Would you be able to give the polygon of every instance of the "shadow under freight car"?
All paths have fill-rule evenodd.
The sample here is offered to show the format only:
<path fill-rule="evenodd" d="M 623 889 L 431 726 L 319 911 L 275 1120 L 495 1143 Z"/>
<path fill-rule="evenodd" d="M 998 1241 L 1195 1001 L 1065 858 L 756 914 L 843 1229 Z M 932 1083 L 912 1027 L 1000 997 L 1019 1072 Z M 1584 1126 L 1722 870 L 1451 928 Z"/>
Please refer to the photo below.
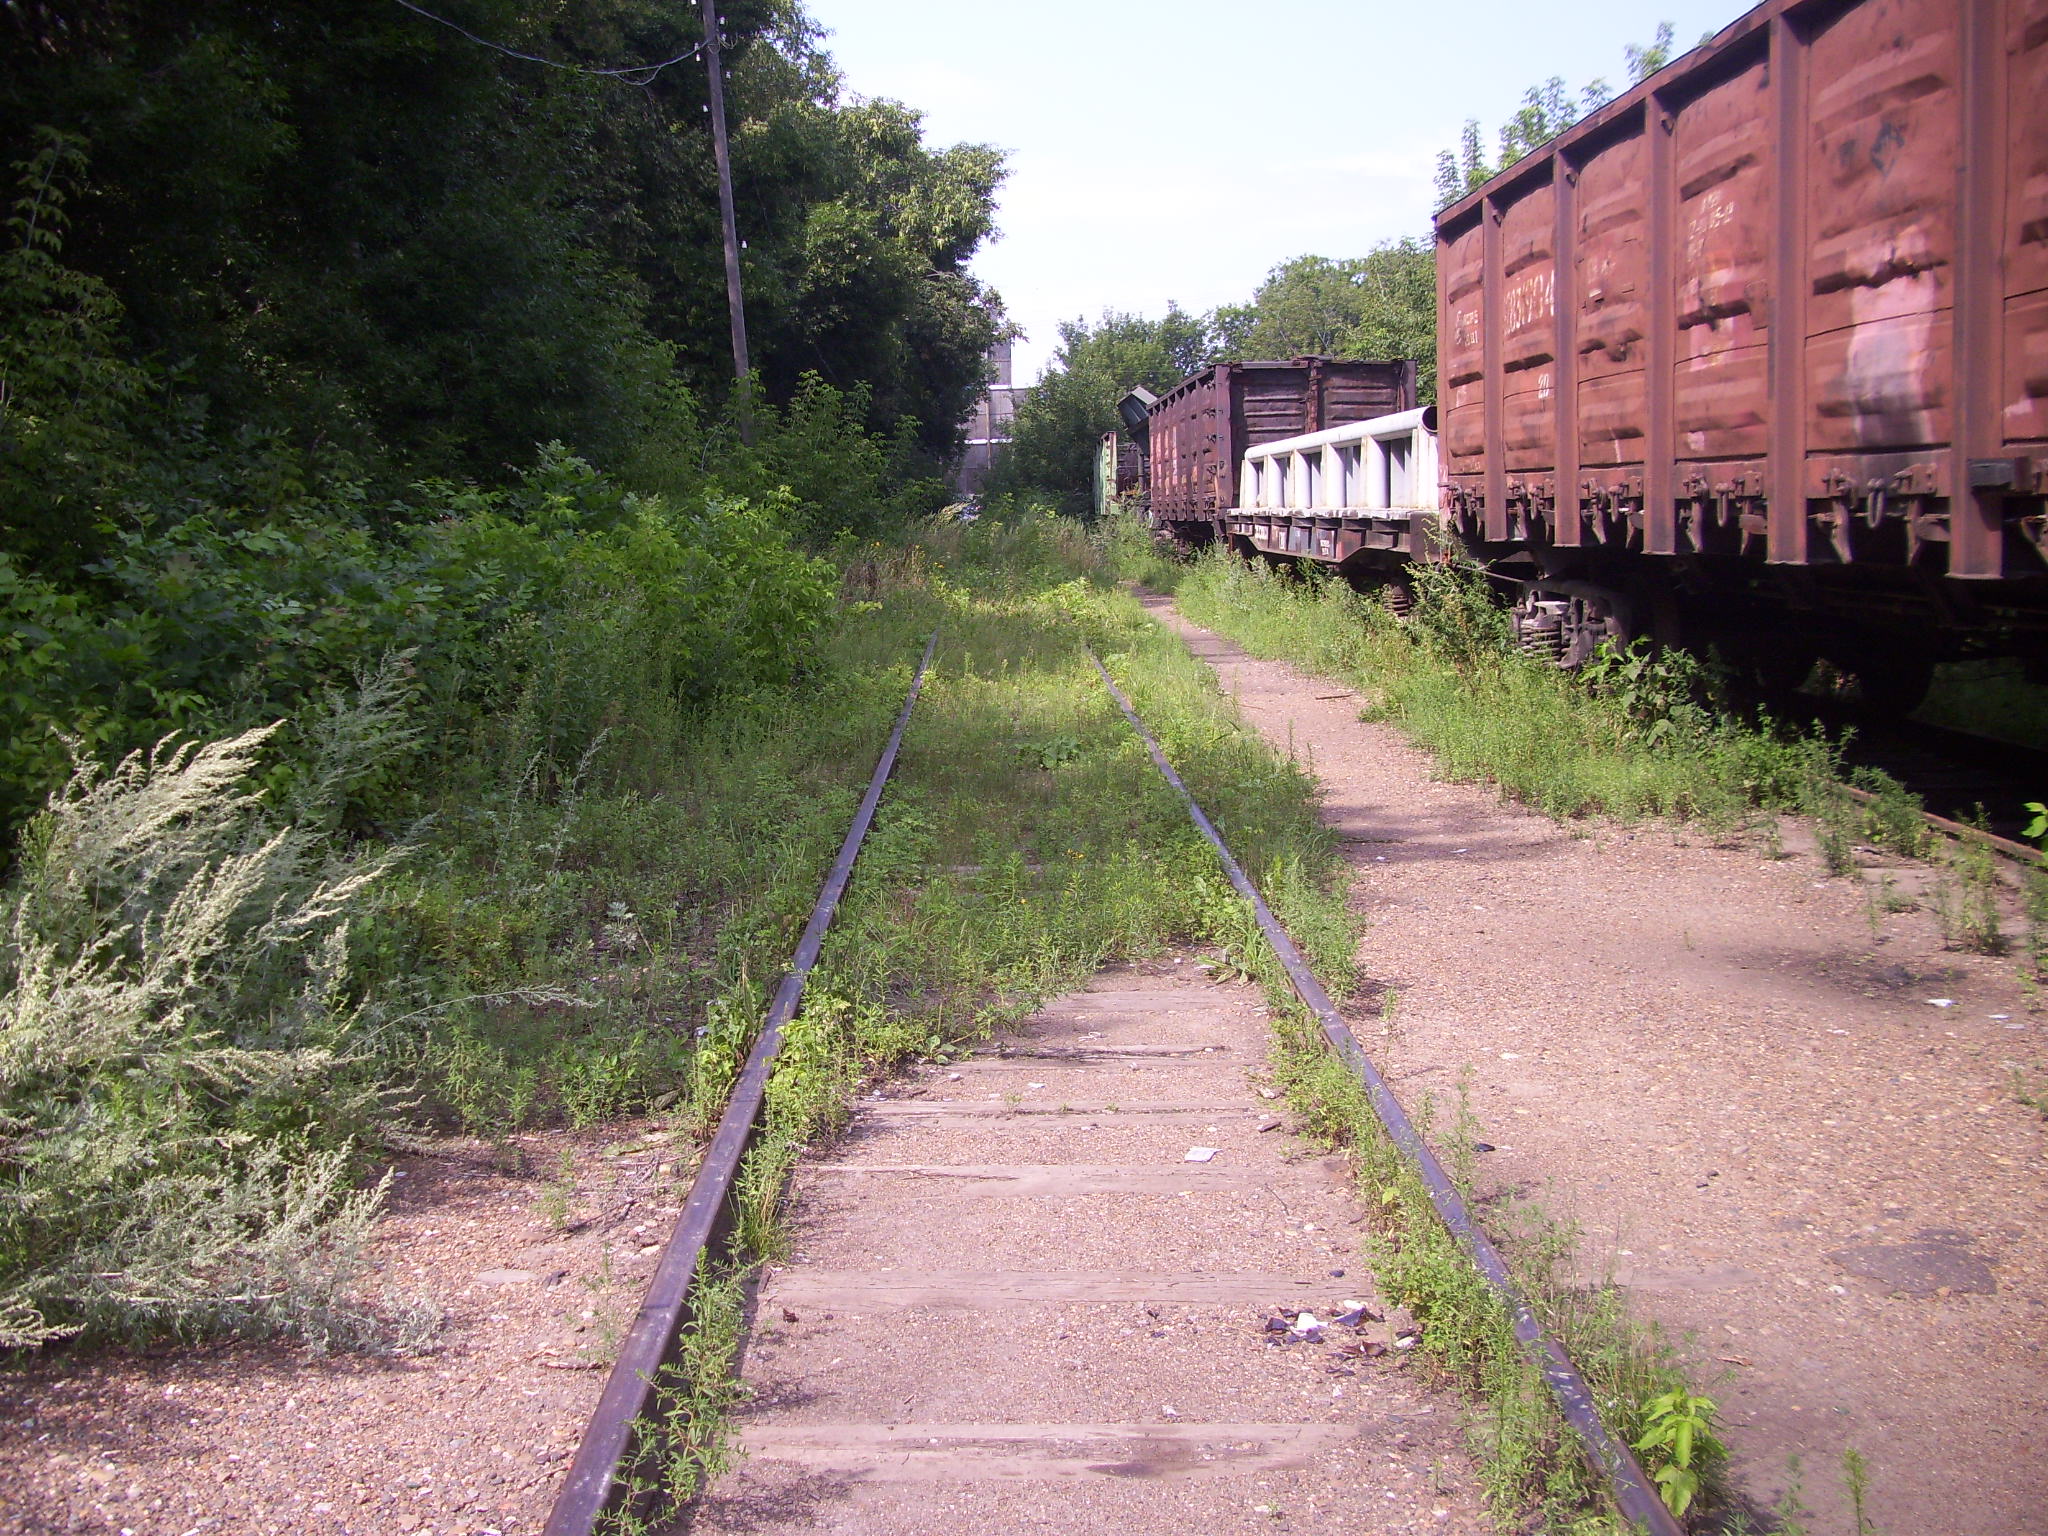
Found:
<path fill-rule="evenodd" d="M 1911 717 L 1919 724 L 2003 742 L 2048 754 L 2048 684 L 2028 680 L 2024 664 L 2015 658 L 1950 663 L 1938 667 L 1927 698 Z"/>
<path fill-rule="evenodd" d="M 1910 717 L 1899 721 L 1860 710 L 1850 703 L 1802 690 L 1783 707 L 1786 719 L 1820 726 L 1834 739 L 1848 738 L 1843 758 L 1848 766 L 1881 770 L 1920 798 L 1928 811 L 2018 841 L 2032 818 L 2027 803 L 2048 800 L 2048 688 L 2025 681 L 2017 662 L 1972 662 L 1940 667 L 1926 702 Z"/>

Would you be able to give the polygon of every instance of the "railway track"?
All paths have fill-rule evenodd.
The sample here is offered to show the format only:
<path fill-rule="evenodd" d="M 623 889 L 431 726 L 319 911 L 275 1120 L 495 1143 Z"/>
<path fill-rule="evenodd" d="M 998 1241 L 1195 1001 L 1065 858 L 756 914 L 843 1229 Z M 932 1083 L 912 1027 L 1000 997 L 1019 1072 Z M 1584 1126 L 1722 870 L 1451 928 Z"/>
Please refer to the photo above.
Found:
<path fill-rule="evenodd" d="M 934 630 L 916 667 L 907 697 L 800 938 L 789 970 L 780 982 L 696 1176 L 680 1216 L 665 1245 L 649 1288 L 623 1340 L 599 1403 L 583 1435 L 545 1528 L 546 1536 L 587 1536 L 629 1497 L 642 1464 L 653 1458 L 642 1428 L 660 1417 L 659 1391 L 663 1370 L 673 1363 L 681 1330 L 689 1319 L 696 1291 L 730 1232 L 734 1187 L 763 1111 L 769 1079 L 785 1027 L 795 1016 L 808 979 L 891 774 L 939 638 Z"/>
<path fill-rule="evenodd" d="M 933 634 L 850 829 L 742 1071 L 550 1515 L 546 1536 L 582 1536 L 635 1523 L 661 1495 L 645 1477 L 656 1456 L 671 1367 L 698 1288 L 727 1252 L 736 1184 L 757 1127 L 783 1028 L 792 1018 L 891 772 L 939 638 Z M 830 1475 L 887 1466 L 914 1482 L 969 1455 L 1003 1476 L 1060 1478 L 1082 1471 L 1151 1479 L 1170 1469 L 1210 1476 L 1306 1466 L 1351 1439 L 1342 1420 L 1176 1423 L 1173 1404 L 1159 1408 L 1169 1422 L 1017 1422 L 1005 1411 L 992 1422 L 906 1424 L 900 1407 L 862 1423 L 769 1425 L 747 1448 L 760 1458 Z M 1106 688 L 1253 913 L 1293 990 L 1336 1059 L 1358 1079 L 1388 1140 L 1421 1181 L 1437 1215 L 1495 1297 L 1621 1517 L 1654 1536 L 1680 1533 L 1627 1444 L 1609 1431 L 1582 1376 L 1536 1315 L 1459 1191 L 1288 935 L 1104 665 L 1090 654 Z M 946 1245 L 935 1235 L 884 1273 L 809 1269 L 770 1277 L 759 1298 L 794 1328 L 808 1315 L 859 1322 L 909 1306 L 1071 1301 L 1145 1305 L 1274 1307 L 1277 1300 L 1314 1298 L 1292 1314 L 1338 1304 L 1343 1263 L 1318 1276 L 1293 1269 L 1234 1274 L 1057 1270 L 1031 1277 L 942 1266 Z M 929 1161 L 855 1163 L 834 1171 L 855 1177 L 1094 1190 L 1162 1178 L 1176 1191 L 1229 1186 L 1236 1168 L 1207 1169 L 1220 1148 L 1195 1147 L 1185 1156 L 1203 1172 L 1057 1163 L 1034 1167 Z M 1236 1049 L 1248 1061 L 1260 1040 L 1191 1037 L 1183 1024 L 1173 1039 L 1131 1038 L 1111 1028 L 1042 1033 L 1025 1052 L 1038 1077 L 1025 1091 L 1046 1090 L 1056 1068 L 1111 1063 L 1132 1071 L 1166 1059 L 1210 1067 Z M 1215 1082 L 1182 1084 L 1182 1097 L 1033 1105 L 1059 1126 L 1143 1125 L 1152 1136 L 1168 1121 L 1198 1123 L 1204 1138 L 1223 1141 L 1226 1124 L 1257 1114 L 1257 1105 L 1220 1102 Z M 867 1113 L 904 1120 L 1024 1116 L 1023 1094 L 999 1089 L 991 1100 L 906 1101 Z M 1125 1007 L 1142 1036 L 1156 1033 L 1146 1009 Z M 901 1342 L 884 1323 L 882 1359 Z M 1010 1071 L 983 1058 L 977 1073 Z"/>
<path fill-rule="evenodd" d="M 1980 842 L 2006 857 L 2024 863 L 2039 863 L 2041 851 L 2020 839 L 2032 816 L 2027 803 L 2048 800 L 2048 752 L 1918 721 L 1877 719 L 1826 701 L 1805 697 L 1798 701 L 1804 720 L 1842 742 L 1845 766 L 1882 771 L 1920 801 L 1926 823 L 1946 836 Z M 1852 788 L 1851 795 L 1867 802 L 1876 797 Z"/>

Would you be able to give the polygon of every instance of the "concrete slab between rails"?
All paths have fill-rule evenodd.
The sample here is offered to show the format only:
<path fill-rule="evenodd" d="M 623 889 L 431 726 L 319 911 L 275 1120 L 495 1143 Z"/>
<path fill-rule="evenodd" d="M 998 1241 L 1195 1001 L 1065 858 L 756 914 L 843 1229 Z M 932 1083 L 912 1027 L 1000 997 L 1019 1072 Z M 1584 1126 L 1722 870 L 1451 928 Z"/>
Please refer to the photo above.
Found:
<path fill-rule="evenodd" d="M 1135 1046 L 1154 1050 L 1228 1046 L 1238 1023 L 1263 1027 L 1264 1005 L 1250 988 L 1201 983 L 1177 992 L 1119 993 L 1100 1003 L 1079 995 L 1060 1000 L 1033 1017 L 1029 1036 L 1009 1038 L 1013 1049 L 1053 1049 L 1082 1047 L 1105 1051 Z M 1257 1036 L 1242 1043 L 1259 1051 Z"/>
<path fill-rule="evenodd" d="M 1233 1048 L 1227 1046 L 1186 1044 L 1173 1046 L 1145 1045 L 1020 1048 L 975 1053 L 969 1060 L 980 1063 L 1020 1060 L 1074 1060 L 1089 1061 L 1118 1057 L 1190 1057 L 1227 1053 Z"/>
<path fill-rule="evenodd" d="M 1143 1104 L 1203 1108 L 1198 1100 L 1219 1060 L 1244 1072 L 1260 1065 L 1259 1061 L 1210 1056 L 1165 1056 L 1119 1057 L 1102 1056 L 1089 1058 L 1006 1058 L 959 1062 L 941 1079 L 903 1086 L 893 1098 L 868 1101 L 875 1104 L 918 1103 L 937 1105 L 1012 1105 L 1044 1110 L 1103 1103 L 1120 1106 Z M 1241 1104 L 1219 1105 L 1233 1115 L 1244 1113 Z M 881 1117 L 902 1113 L 883 1107 Z"/>
<path fill-rule="evenodd" d="M 1001 1163 L 1060 1164 L 1185 1165 L 1185 1155 L 1194 1144 L 1220 1148 L 1214 1167 L 1287 1169 L 1278 1153 L 1291 1150 L 1283 1132 L 1260 1132 L 1264 1117 L 1234 1112 L 1226 1115 L 1120 1113 L 1070 1114 L 879 1116 L 857 1119 L 839 1152 L 846 1161 L 982 1164 Z M 836 1176 L 807 1185 L 806 1201 L 844 1182 Z M 1058 1085 L 1051 1085 L 1042 1097 L 1051 1097 Z"/>
<path fill-rule="evenodd" d="M 1202 1067 L 1217 1058 L 1206 1053 L 1130 1053 L 1107 1051 L 1080 1053 L 1039 1053 L 969 1058 L 953 1063 L 947 1081 L 972 1083 L 984 1079 L 1007 1084 L 1018 1076 L 1036 1077 L 1047 1073 L 1094 1072 L 1106 1066 L 1113 1072 L 1146 1074 L 1146 1081 L 1168 1081 L 1175 1073 Z M 1257 1065 L 1255 1060 L 1239 1060 L 1240 1067 Z"/>
<path fill-rule="evenodd" d="M 989 1478 L 1048 1479 L 1093 1477 L 1148 1478 L 1224 1477 L 1299 1468 L 1348 1441 L 1426 1416 L 1422 1413 L 1378 1415 L 1372 1423 L 1204 1424 L 1120 1423 L 982 1424 L 912 1423 L 900 1425 L 822 1424 L 748 1427 L 738 1438 L 748 1457 L 858 1474 L 868 1481 L 934 1481 Z"/>
<path fill-rule="evenodd" d="M 1317 1189 L 1325 1186 L 1329 1180 L 1300 1177 L 1284 1181 L 1263 1170 L 1239 1170 L 1183 1161 L 1180 1165 L 1152 1168 L 1080 1164 L 1004 1165 L 974 1164 L 828 1164 L 819 1166 L 818 1174 L 852 1179 L 887 1178 L 925 1182 L 932 1191 L 962 1192 L 984 1197 L 1082 1196 L 1096 1194 L 1201 1192 L 1207 1190 Z"/>
<path fill-rule="evenodd" d="M 1152 1016 L 1165 1013 L 1192 1018 L 1207 1013 L 1235 1010 L 1247 1006 L 1263 1009 L 1264 1003 L 1233 995 L 1220 984 L 1200 983 L 1198 989 L 1181 988 L 1070 994 L 1050 1004 L 1038 1014 L 1042 1027 L 1134 1016 Z"/>
<path fill-rule="evenodd" d="M 1108 1102 L 1097 1104 L 1019 1103 L 947 1100 L 912 1100 L 875 1103 L 863 1106 L 863 1112 L 879 1119 L 906 1118 L 1053 1115 L 1101 1117 L 1142 1114 L 1242 1118 L 1259 1112 L 1243 1104 L 1171 1102 Z"/>
<path fill-rule="evenodd" d="M 1042 1302 L 1118 1302 L 1180 1304 L 1237 1303 L 1256 1308 L 1285 1304 L 1296 1291 L 1329 1284 L 1316 1274 L 1252 1274 L 1192 1275 L 1177 1273 L 1085 1272 L 1027 1274 L 1007 1271 L 930 1270 L 902 1275 L 874 1272 L 818 1271 L 805 1269 L 780 1272 L 762 1286 L 763 1301 L 788 1306 L 811 1305 L 971 1308 Z"/>
<path fill-rule="evenodd" d="M 789 1261 L 763 1275 L 743 1360 L 749 1396 L 734 1425 L 744 1455 L 693 1508 L 691 1536 L 828 1532 L 838 1536 L 995 1536 L 1040 1529 L 1071 1536 L 1185 1536 L 1285 1518 L 1296 1536 L 1479 1536 L 1487 1530 L 1455 1407 L 1410 1373 L 1392 1342 L 1390 1322 L 1331 1328 L 1319 1342 L 1279 1337 L 1268 1320 L 1296 1308 L 1330 1319 L 1362 1301 L 1377 1315 L 1390 1311 L 1363 1267 L 1346 1166 L 1293 1138 L 1265 1066 L 1267 1022 L 1256 990 L 1158 966 L 1126 969 L 1022 1022 L 998 1048 L 961 1062 L 928 1064 L 860 1103 L 829 1159 L 798 1167 L 789 1203 Z M 1191 1145 L 1213 1149 L 1213 1162 L 1186 1161 Z"/>

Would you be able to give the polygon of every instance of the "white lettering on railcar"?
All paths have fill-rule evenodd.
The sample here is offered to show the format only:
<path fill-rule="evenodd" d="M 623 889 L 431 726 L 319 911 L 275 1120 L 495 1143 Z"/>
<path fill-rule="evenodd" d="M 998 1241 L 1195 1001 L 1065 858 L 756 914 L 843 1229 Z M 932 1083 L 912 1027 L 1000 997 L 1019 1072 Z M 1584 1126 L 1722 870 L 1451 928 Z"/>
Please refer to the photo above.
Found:
<path fill-rule="evenodd" d="M 1718 188 L 1703 195 L 1687 219 L 1685 253 L 1688 266 L 1695 266 L 1703 260 L 1714 232 L 1734 222 L 1737 216 L 1737 206 L 1734 199 Z"/>
<path fill-rule="evenodd" d="M 1509 287 L 1501 297 L 1505 333 L 1511 335 L 1555 316 L 1555 275 L 1553 270 L 1546 270 Z"/>

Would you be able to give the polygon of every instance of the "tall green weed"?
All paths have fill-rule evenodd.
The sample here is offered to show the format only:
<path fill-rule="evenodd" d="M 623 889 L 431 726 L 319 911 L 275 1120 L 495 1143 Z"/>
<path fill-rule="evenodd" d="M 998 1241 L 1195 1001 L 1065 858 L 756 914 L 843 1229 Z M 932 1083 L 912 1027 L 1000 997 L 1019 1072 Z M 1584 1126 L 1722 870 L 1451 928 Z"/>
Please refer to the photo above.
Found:
<path fill-rule="evenodd" d="M 17 820 L 66 773 L 62 736 L 78 736 L 102 754 L 122 754 L 172 730 L 219 732 L 298 714 L 307 701 L 400 650 L 411 654 L 423 694 L 448 728 L 460 729 L 545 680 L 564 648 L 600 646 L 633 657 L 636 671 L 617 688 L 695 709 L 719 694 L 784 683 L 811 662 L 832 602 L 828 567 L 792 544 L 788 496 L 679 505 L 630 494 L 556 446 L 509 489 L 424 485 L 414 512 L 439 514 L 381 535 L 344 507 L 312 503 L 257 522 L 201 511 L 171 522 L 142 517 L 95 566 L 92 598 L 0 561 L 0 819 Z M 552 748 L 572 737 L 616 699 L 577 699 Z"/>
<path fill-rule="evenodd" d="M 1217 551 L 1196 560 L 1177 590 L 1187 616 L 1230 636 L 1255 654 L 1283 657 L 1357 684 L 1375 715 L 1398 722 L 1451 779 L 1495 782 L 1505 794 L 1562 818 L 1602 813 L 1628 819 L 1655 815 L 1696 818 L 1731 831 L 1758 810 L 1801 809 L 1814 783 L 1835 777 L 1836 753 L 1826 740 L 1743 721 L 1719 704 L 1710 675 L 1680 654 L 1610 649 L 1578 678 L 1516 651 L 1506 616 L 1477 575 L 1449 565 L 1418 568 L 1413 609 L 1406 619 L 1321 573 L 1277 573 Z"/>
<path fill-rule="evenodd" d="M 893 526 L 938 498 L 909 431 L 880 438 L 866 430 L 867 396 L 806 378 L 785 407 L 762 406 L 751 448 L 706 424 L 688 391 L 671 379 L 634 435 L 640 446 L 610 475 L 556 442 L 495 485 L 436 480 L 378 490 L 344 453 L 253 424 L 224 435 L 174 370 L 134 360 L 120 303 L 105 284 L 63 263 L 67 208 L 83 192 L 84 146 L 73 137 L 41 132 L 0 235 L 0 704 L 0 836 L 11 834 L 70 773 L 65 737 L 110 760 L 171 734 L 227 735 L 285 718 L 274 752 L 291 755 L 304 702 L 406 651 L 441 728 L 461 732 L 527 687 L 554 652 L 580 644 L 622 647 L 639 659 L 635 686 L 688 713 L 720 695 L 779 685 L 811 663 L 830 607 L 829 569 L 806 551 Z M 411 811 L 403 798 L 361 812 L 388 820 Z"/>

